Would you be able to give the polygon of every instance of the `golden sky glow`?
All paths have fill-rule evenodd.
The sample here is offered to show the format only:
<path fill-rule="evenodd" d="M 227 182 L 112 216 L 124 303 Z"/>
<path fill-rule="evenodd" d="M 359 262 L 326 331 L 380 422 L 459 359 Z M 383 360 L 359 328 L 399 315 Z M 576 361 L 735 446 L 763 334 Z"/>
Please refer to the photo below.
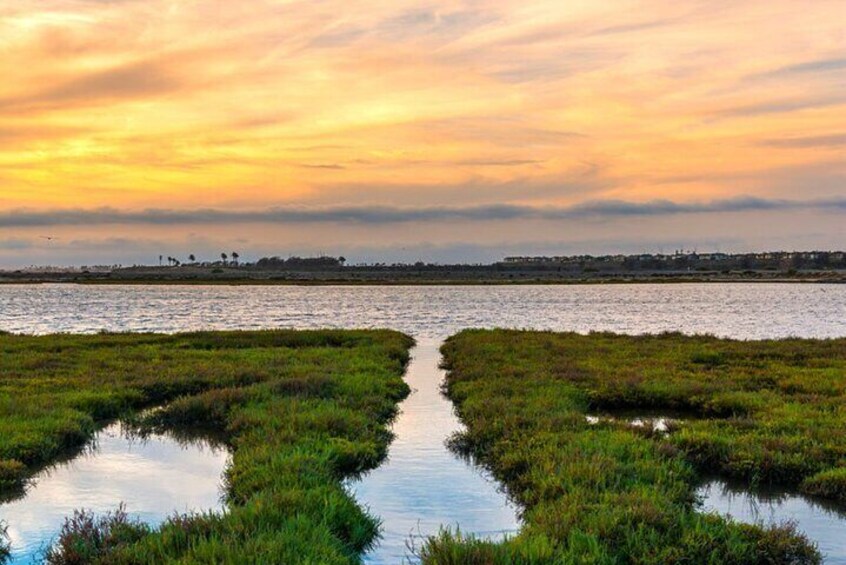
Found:
<path fill-rule="evenodd" d="M 843 0 L 651 1 L 542 0 L 450 1 L 138 0 L 14 0 L 0 4 L 0 212 L 111 208 L 119 211 L 216 209 L 261 210 L 270 207 L 461 207 L 505 205 L 568 207 L 598 201 L 650 202 L 659 199 L 680 203 L 747 198 L 816 201 L 846 197 L 846 4 Z M 0 222 L 0 241 L 21 241 L 30 231 Z"/>

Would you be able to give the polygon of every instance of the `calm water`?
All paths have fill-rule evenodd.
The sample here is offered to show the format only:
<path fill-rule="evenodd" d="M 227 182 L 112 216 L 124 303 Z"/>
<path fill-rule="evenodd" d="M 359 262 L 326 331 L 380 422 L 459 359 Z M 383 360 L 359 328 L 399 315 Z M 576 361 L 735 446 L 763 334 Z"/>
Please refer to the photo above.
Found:
<path fill-rule="evenodd" d="M 846 565 L 846 510 L 814 499 L 777 490 L 757 490 L 751 492 L 742 485 L 728 483 L 722 480 L 714 480 L 702 486 L 698 491 L 704 502 L 704 510 L 730 516 L 736 520 L 748 523 L 781 524 L 790 520 L 813 541 L 817 543 L 828 565 Z"/>
<path fill-rule="evenodd" d="M 466 327 L 502 327 L 584 332 L 602 330 L 629 333 L 678 331 L 747 339 L 787 337 L 846 337 L 846 285 L 768 284 L 661 284 L 657 285 L 443 287 L 143 286 L 0 286 L 0 330 L 25 333 L 120 331 L 170 332 L 203 329 L 318 328 L 393 328 L 417 337 L 419 342 L 407 379 L 416 392 L 403 403 L 387 463 L 351 487 L 362 502 L 385 520 L 385 538 L 369 561 L 393 563 L 404 553 L 406 539 L 435 532 L 440 525 L 461 526 L 462 531 L 493 535 L 515 528 L 515 511 L 482 471 L 452 456 L 443 441 L 460 426 L 449 405 L 437 392 L 443 375 L 437 368 L 437 347 L 444 338 Z M 814 536 L 817 522 L 802 522 L 808 534 Z M 111 506 L 127 496 L 116 492 Z"/>
<path fill-rule="evenodd" d="M 492 480 L 470 463 L 458 458 L 445 447 L 444 439 L 462 427 L 449 402 L 434 384 L 442 381 L 443 373 L 439 368 L 440 357 L 438 340 L 426 340 L 420 342 L 413 352 L 406 378 L 413 393 L 401 406 L 402 411 L 393 427 L 396 437 L 390 448 L 389 460 L 362 480 L 350 486 L 357 499 L 383 520 L 383 535 L 379 547 L 365 558 L 366 563 L 394 565 L 408 560 L 407 544 L 413 541 L 419 546 L 423 537 L 437 533 L 441 526 L 463 526 L 462 531 L 469 530 L 486 537 L 497 537 L 507 532 L 516 532 L 518 525 L 515 507 L 511 506 Z"/>
<path fill-rule="evenodd" d="M 128 434 L 120 424 L 114 424 L 99 432 L 83 454 L 68 462 L 58 464 L 38 474 L 25 496 L 0 506 L 0 519 L 7 524 L 13 552 L 11 564 L 20 565 L 41 562 L 42 553 L 59 531 L 65 518 L 81 507 L 100 513 L 114 511 L 122 500 L 129 514 L 155 526 L 175 512 L 218 510 L 222 508 L 222 475 L 228 460 L 228 453 L 201 440 L 183 441 L 167 435 L 152 435 L 143 439 Z"/>
<path fill-rule="evenodd" d="M 646 284 L 630 285 L 451 287 L 352 287 L 92 286 L 53 285 L 31 286 L 0 286 L 0 330 L 28 333 L 119 331 L 153 331 L 170 332 L 197 329 L 224 329 L 356 327 L 384 327 L 397 329 L 418 337 L 443 338 L 465 327 L 504 327 L 579 331 L 606 330 L 627 333 L 638 333 L 674 330 L 742 338 L 790 337 L 833 337 L 846 335 L 846 285 L 758 284 Z"/>

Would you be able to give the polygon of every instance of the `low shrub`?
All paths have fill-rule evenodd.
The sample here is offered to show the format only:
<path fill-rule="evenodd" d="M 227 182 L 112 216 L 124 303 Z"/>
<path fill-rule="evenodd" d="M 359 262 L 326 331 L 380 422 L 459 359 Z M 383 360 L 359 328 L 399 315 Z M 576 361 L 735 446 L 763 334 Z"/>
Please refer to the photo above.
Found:
<path fill-rule="evenodd" d="M 66 518 L 56 542 L 47 551 L 45 559 L 49 565 L 84 565 L 98 562 L 119 549 L 138 541 L 150 533 L 150 527 L 139 521 L 130 518 L 122 504 L 118 509 L 103 516 L 98 516 L 88 511 L 82 510 L 76 511 L 72 517 Z"/>

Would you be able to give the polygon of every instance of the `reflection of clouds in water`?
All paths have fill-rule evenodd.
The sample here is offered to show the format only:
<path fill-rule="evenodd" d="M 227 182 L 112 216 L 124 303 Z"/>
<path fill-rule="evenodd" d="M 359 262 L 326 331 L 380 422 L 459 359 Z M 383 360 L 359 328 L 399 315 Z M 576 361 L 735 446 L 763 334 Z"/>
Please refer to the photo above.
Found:
<path fill-rule="evenodd" d="M 767 525 L 775 525 L 792 522 L 814 542 L 818 544 L 820 550 L 826 557 L 825 563 L 846 563 L 846 538 L 842 535 L 846 530 L 846 510 L 823 501 L 783 491 L 771 490 L 752 491 L 740 485 L 720 480 L 714 480 L 701 486 L 697 492 L 703 503 L 702 511 L 731 516 L 736 521 L 747 523 L 763 523 Z"/>
<path fill-rule="evenodd" d="M 406 375 L 406 381 L 414 392 L 401 405 L 401 413 L 393 427 L 396 437 L 390 448 L 388 462 L 349 486 L 358 501 L 383 520 L 383 537 L 378 548 L 364 558 L 367 563 L 400 563 L 407 554 L 407 543 L 412 535 L 416 538 L 437 533 L 441 526 L 461 526 L 462 531 L 495 537 L 505 531 L 515 531 L 517 527 L 516 509 L 509 503 L 497 484 L 477 467 L 448 450 L 445 440 L 461 427 L 450 402 L 441 395 L 439 386 L 444 372 L 438 368 L 440 357 L 438 340 L 419 340 L 418 346 L 412 351 L 413 358 Z"/>
<path fill-rule="evenodd" d="M 11 544 L 13 548 L 18 548 L 24 546 L 24 537 L 22 531 L 12 525 L 8 525 L 6 533 Z"/>
<path fill-rule="evenodd" d="M 221 477 L 229 456 L 224 450 L 199 442 L 181 442 L 166 435 L 151 435 L 143 439 L 126 435 L 118 423 L 98 432 L 92 447 L 77 458 L 47 469 L 39 475 L 25 497 L 0 506 L 0 518 L 9 524 L 9 533 L 15 552 L 13 563 L 27 563 L 36 552 L 58 532 L 65 517 L 71 515 L 75 509 L 84 508 L 100 513 L 114 510 L 120 502 L 125 502 L 129 513 L 155 525 L 174 512 L 221 509 Z"/>

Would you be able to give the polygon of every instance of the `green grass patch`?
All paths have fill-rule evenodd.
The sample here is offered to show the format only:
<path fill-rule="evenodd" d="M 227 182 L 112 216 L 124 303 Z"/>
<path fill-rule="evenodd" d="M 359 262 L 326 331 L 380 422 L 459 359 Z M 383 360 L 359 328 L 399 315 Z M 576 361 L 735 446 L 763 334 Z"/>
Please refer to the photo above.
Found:
<path fill-rule="evenodd" d="M 807 493 L 813 495 L 833 500 L 846 507 L 846 467 L 839 468 L 823 471 L 806 479 L 802 484 L 802 491 Z"/>
<path fill-rule="evenodd" d="M 38 468 L 84 445 L 107 420 L 133 415 L 144 407 L 167 405 L 135 422 L 145 429 L 203 428 L 224 439 L 234 453 L 226 476 L 228 510 L 220 515 L 175 516 L 154 532 L 132 522 L 122 512 L 99 518 L 83 512 L 71 517 L 48 557 L 50 563 L 212 563 L 355 563 L 376 538 L 379 522 L 360 508 L 343 487 L 342 481 L 381 463 L 391 438 L 387 425 L 409 390 L 402 378 L 412 339 L 391 331 L 266 331 L 262 332 L 218 332 L 166 335 L 144 334 L 59 335 L 39 337 L 0 335 L 0 462 L 0 496 L 10 494 Z"/>
<path fill-rule="evenodd" d="M 468 430 L 452 444 L 487 465 L 524 510 L 524 526 L 519 535 L 499 545 L 449 533 L 431 539 L 421 553 L 426 563 L 815 563 L 820 558 L 811 544 L 790 526 L 767 528 L 738 524 L 698 512 L 695 490 L 701 473 L 740 478 L 752 484 L 776 484 L 842 502 L 846 462 L 846 340 L 786 340 L 747 342 L 676 334 L 648 336 L 471 330 L 455 335 L 442 347 L 448 375 L 445 387 Z M 592 413 L 684 414 L 668 435 L 629 425 L 624 417 L 589 423 L 584 415 Z"/>

